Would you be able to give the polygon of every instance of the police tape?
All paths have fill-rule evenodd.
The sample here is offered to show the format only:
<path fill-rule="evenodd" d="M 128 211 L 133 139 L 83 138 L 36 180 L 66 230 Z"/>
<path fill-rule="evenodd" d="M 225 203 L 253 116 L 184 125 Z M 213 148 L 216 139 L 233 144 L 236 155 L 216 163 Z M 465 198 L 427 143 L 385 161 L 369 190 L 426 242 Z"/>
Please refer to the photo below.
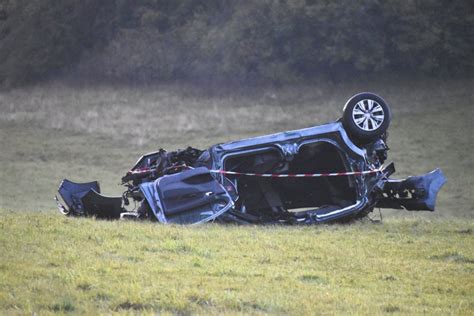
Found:
<path fill-rule="evenodd" d="M 356 175 L 354 176 L 372 174 L 378 173 L 382 171 L 382 169 L 375 169 L 373 170 L 359 171 L 347 172 L 325 173 L 316 173 L 294 174 L 285 174 L 263 173 L 250 173 L 240 172 L 221 170 L 209 170 L 209 172 L 227 175 L 252 176 L 257 177 L 287 178 L 311 177 L 326 177 L 343 176 L 347 176 Z"/>
<path fill-rule="evenodd" d="M 247 176 L 260 177 L 285 178 L 317 177 L 323 177 L 346 176 L 355 176 L 371 174 L 382 172 L 382 168 L 370 170 L 362 171 L 344 172 L 328 173 L 316 173 L 294 174 L 286 174 L 264 173 L 251 173 L 231 171 L 221 170 L 216 170 L 210 169 L 209 172 L 211 173 L 227 175 Z M 143 169 L 131 170 L 127 173 L 128 175 L 139 174 L 149 174 L 152 172 L 158 170 L 155 168 L 145 168 Z M 178 166 L 173 166 L 166 169 L 168 170 L 175 169 L 176 171 L 179 169 L 195 169 L 185 165 L 180 165 Z"/>

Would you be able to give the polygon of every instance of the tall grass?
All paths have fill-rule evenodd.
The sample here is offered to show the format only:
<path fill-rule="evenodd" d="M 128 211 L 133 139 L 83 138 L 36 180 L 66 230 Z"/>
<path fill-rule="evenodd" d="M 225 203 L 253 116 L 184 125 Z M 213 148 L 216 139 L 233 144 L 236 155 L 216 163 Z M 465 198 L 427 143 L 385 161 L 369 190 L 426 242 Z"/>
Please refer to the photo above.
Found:
<path fill-rule="evenodd" d="M 454 80 L 445 82 L 437 80 L 431 80 L 398 82 L 393 79 L 380 81 L 368 80 L 346 84 L 334 84 L 322 82 L 318 85 L 276 88 L 264 88 L 260 90 L 232 92 L 232 91 L 210 93 L 202 89 L 179 85 L 168 85 L 143 87 L 113 86 L 72 86 L 59 82 L 40 85 L 25 89 L 20 89 L 0 94 L 0 120 L 58 130 L 66 130 L 83 133 L 99 133 L 119 140 L 142 145 L 160 141 L 179 138 L 183 133 L 200 133 L 191 141 L 199 141 L 202 137 L 219 136 L 217 141 L 232 139 L 246 135 L 250 135 L 293 128 L 300 128 L 335 120 L 341 116 L 343 105 L 350 96 L 361 91 L 372 91 L 384 96 L 392 106 L 395 114 L 395 124 L 410 119 L 410 114 L 431 111 L 464 109 L 473 111 L 469 105 L 473 98 L 471 88 L 472 80 Z M 424 125 L 434 124 L 428 117 Z"/>

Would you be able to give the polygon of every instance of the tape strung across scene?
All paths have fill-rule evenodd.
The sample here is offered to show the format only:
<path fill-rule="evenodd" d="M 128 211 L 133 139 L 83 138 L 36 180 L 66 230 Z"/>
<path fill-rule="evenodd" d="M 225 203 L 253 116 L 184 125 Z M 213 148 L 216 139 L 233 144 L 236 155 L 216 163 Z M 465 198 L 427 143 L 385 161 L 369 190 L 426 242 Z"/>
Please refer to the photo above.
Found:
<path fill-rule="evenodd" d="M 373 174 L 381 172 L 382 168 L 370 170 L 362 171 L 346 172 L 326 173 L 316 173 L 294 174 L 284 174 L 262 173 L 250 173 L 210 169 L 209 172 L 211 173 L 233 175 L 245 176 L 264 177 L 287 178 L 292 177 L 325 177 L 344 176 Z M 137 170 L 132 170 L 127 173 L 129 174 L 138 174 L 149 173 L 157 170 L 155 169 L 141 169 Z M 168 169 L 180 168 L 187 169 L 192 169 L 194 168 L 184 165 L 172 167 Z"/>
<path fill-rule="evenodd" d="M 362 171 L 348 172 L 326 173 L 319 173 L 297 174 L 276 174 L 268 173 L 270 174 L 254 173 L 247 173 L 230 171 L 220 170 L 208 170 L 212 173 L 215 173 L 233 175 L 251 176 L 260 177 L 274 177 L 278 178 L 289 177 L 321 177 L 342 176 L 359 175 L 372 174 L 376 173 L 381 172 L 381 169 L 375 169 L 373 170 Z"/>

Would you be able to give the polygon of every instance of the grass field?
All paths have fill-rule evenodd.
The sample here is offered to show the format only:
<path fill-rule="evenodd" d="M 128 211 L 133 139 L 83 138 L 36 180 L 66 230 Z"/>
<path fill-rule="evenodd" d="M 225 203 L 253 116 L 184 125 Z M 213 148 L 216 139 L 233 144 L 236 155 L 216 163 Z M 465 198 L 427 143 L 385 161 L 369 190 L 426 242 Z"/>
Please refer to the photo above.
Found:
<path fill-rule="evenodd" d="M 0 287 L 0 312 L 66 312 L 91 313 L 127 312 L 216 313 L 276 313 L 280 314 L 349 313 L 375 314 L 382 313 L 471 314 L 474 308 L 474 250 L 472 246 L 474 225 L 460 220 L 429 221 L 424 219 L 391 219 L 380 225 L 361 223 L 346 225 L 295 227 L 248 227 L 209 225 L 199 227 L 157 226 L 151 223 L 111 222 L 64 218 L 51 213 L 25 212 L 10 214 L 3 212 L 0 218 L 0 244 L 2 251 Z"/>
<path fill-rule="evenodd" d="M 0 313 L 65 312 L 88 313 L 132 312 L 211 313 L 285 313 L 300 314 L 323 313 L 385 313 L 473 314 L 474 310 L 474 247 L 472 234 L 474 213 L 472 127 L 474 116 L 474 80 L 395 79 L 359 80 L 352 82 L 235 91 L 168 85 L 154 87 L 80 86 L 56 82 L 0 93 L 0 178 L 3 184 L 0 196 Z M 363 90 L 379 93 L 391 104 L 394 113 L 389 139 L 389 159 L 395 161 L 399 177 L 424 173 L 440 166 L 449 180 L 439 195 L 436 213 L 413 213 L 384 210 L 384 224 L 376 225 L 367 221 L 346 226 L 339 225 L 306 227 L 242 227 L 210 225 L 195 228 L 130 222 L 113 222 L 65 218 L 56 213 L 52 198 L 61 179 L 65 177 L 75 181 L 99 180 L 106 195 L 121 194 L 120 178 L 141 154 L 163 147 L 172 150 L 190 145 L 203 148 L 215 143 L 318 124 L 337 119 L 345 102 L 352 94 Z"/>

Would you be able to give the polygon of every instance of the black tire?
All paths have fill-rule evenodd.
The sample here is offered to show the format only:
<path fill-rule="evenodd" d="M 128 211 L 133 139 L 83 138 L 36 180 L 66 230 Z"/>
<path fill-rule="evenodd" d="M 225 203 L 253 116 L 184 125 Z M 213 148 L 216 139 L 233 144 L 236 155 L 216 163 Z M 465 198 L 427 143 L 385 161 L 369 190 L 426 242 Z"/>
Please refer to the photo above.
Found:
<path fill-rule="evenodd" d="M 354 95 L 348 100 L 343 109 L 343 116 L 342 121 L 344 127 L 349 134 L 356 139 L 362 141 L 370 141 L 383 135 L 389 127 L 391 119 L 391 110 L 385 100 L 378 96 L 372 93 L 365 92 Z"/>

